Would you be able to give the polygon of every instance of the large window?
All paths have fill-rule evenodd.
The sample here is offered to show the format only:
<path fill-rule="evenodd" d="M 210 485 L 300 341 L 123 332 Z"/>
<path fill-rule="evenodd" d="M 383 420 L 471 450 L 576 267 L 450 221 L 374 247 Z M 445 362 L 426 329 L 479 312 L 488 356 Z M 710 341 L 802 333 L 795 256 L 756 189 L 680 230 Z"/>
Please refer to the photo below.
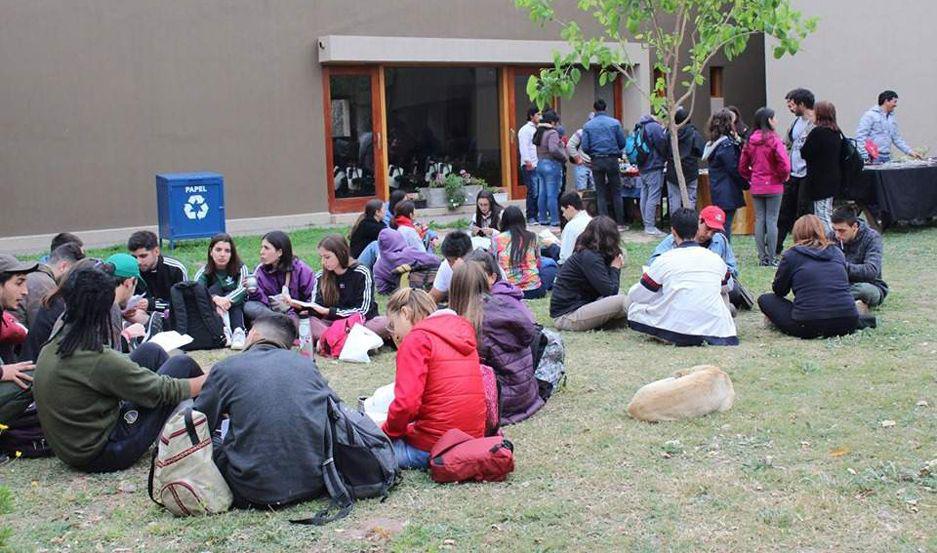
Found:
<path fill-rule="evenodd" d="M 450 172 L 466 171 L 474 176 L 483 178 L 491 185 L 501 185 L 500 128 L 498 83 L 499 69 L 486 67 L 400 67 L 385 68 L 386 112 L 388 139 L 389 185 L 391 189 L 399 188 L 411 191 Z"/>
<path fill-rule="evenodd" d="M 375 195 L 375 172 L 374 139 L 372 115 L 372 95 L 371 76 L 367 74 L 337 74 L 329 77 L 331 115 L 330 126 L 331 130 L 332 178 L 335 198 L 369 197 Z"/>

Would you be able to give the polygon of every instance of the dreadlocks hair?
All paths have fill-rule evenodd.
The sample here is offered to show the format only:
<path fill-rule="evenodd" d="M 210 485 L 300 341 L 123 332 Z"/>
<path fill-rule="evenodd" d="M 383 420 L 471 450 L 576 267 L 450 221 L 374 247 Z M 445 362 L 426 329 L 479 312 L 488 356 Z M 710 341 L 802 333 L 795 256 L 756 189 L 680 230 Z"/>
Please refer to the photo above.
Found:
<path fill-rule="evenodd" d="M 69 357 L 78 349 L 101 352 L 111 344 L 111 319 L 110 312 L 115 300 L 114 277 L 97 268 L 87 268 L 69 274 L 67 287 L 72 292 L 65 296 L 66 306 L 63 320 L 64 324 L 64 334 L 57 351 L 58 356 L 63 359 Z"/>

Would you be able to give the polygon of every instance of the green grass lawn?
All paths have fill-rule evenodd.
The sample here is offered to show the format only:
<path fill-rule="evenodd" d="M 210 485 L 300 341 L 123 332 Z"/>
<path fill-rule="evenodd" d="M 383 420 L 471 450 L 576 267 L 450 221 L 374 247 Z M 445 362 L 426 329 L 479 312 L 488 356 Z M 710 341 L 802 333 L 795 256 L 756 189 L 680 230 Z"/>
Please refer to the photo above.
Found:
<path fill-rule="evenodd" d="M 627 330 L 566 335 L 568 386 L 531 419 L 504 431 L 515 444 L 517 470 L 506 482 L 495 484 L 435 485 L 426 474 L 410 471 L 385 502 L 360 502 L 350 517 L 322 528 L 292 526 L 286 520 L 321 508 L 325 502 L 312 502 L 279 512 L 232 512 L 207 518 L 177 519 L 151 502 L 146 493 L 147 460 L 120 474 L 86 475 L 72 471 L 55 459 L 16 460 L 0 468 L 0 479 L 12 493 L 0 496 L 0 509 L 9 504 L 0 524 L 13 530 L 6 540 L 11 550 L 134 551 L 320 551 L 324 550 L 687 551 L 937 551 L 937 319 L 933 292 L 937 287 L 937 229 L 889 232 L 885 242 L 886 278 L 892 291 L 878 315 L 880 328 L 838 340 L 800 341 L 765 328 L 758 310 L 738 315 L 740 347 L 672 348 Z M 652 425 L 631 420 L 624 410 L 633 393 L 644 384 L 696 364 L 717 364 L 732 376 L 738 399 L 731 411 L 693 420 Z M 321 360 L 318 366 L 341 396 L 350 401 L 394 379 L 394 355 L 384 352 L 365 367 Z M 769 290 L 773 270 L 757 267 L 752 238 L 737 237 L 734 243 L 742 269 L 742 280 L 755 294 Z M 653 244 L 628 243 L 629 262 L 623 276 L 623 288 L 635 282 Z M 315 266 L 314 246 L 325 230 L 293 232 L 298 254 Z M 203 261 L 206 241 L 185 244 L 173 253 L 194 268 Z M 258 237 L 237 239 L 246 261 L 257 261 Z M 530 303 L 540 323 L 548 323 L 548 299 Z M 221 355 L 200 353 L 199 359 L 208 363 Z"/>

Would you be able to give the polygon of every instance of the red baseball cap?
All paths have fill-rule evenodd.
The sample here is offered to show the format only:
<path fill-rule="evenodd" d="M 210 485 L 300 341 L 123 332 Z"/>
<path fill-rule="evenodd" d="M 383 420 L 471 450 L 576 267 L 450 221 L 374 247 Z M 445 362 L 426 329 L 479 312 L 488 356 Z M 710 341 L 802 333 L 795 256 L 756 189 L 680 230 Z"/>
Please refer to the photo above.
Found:
<path fill-rule="evenodd" d="M 713 229 L 723 231 L 726 219 L 725 213 L 720 207 L 713 205 L 711 205 L 704 208 L 700 213 L 700 217 L 707 226 Z"/>

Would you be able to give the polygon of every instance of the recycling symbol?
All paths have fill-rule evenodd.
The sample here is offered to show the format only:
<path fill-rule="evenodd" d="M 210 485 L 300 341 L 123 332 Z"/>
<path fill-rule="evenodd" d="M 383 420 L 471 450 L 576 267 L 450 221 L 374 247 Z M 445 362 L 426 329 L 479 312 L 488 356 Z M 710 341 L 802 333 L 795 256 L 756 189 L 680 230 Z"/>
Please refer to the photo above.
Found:
<path fill-rule="evenodd" d="M 199 194 L 189 196 L 189 197 L 184 205 L 183 210 L 186 217 L 191 220 L 203 220 L 207 215 L 209 210 L 209 206 L 206 200 Z"/>

